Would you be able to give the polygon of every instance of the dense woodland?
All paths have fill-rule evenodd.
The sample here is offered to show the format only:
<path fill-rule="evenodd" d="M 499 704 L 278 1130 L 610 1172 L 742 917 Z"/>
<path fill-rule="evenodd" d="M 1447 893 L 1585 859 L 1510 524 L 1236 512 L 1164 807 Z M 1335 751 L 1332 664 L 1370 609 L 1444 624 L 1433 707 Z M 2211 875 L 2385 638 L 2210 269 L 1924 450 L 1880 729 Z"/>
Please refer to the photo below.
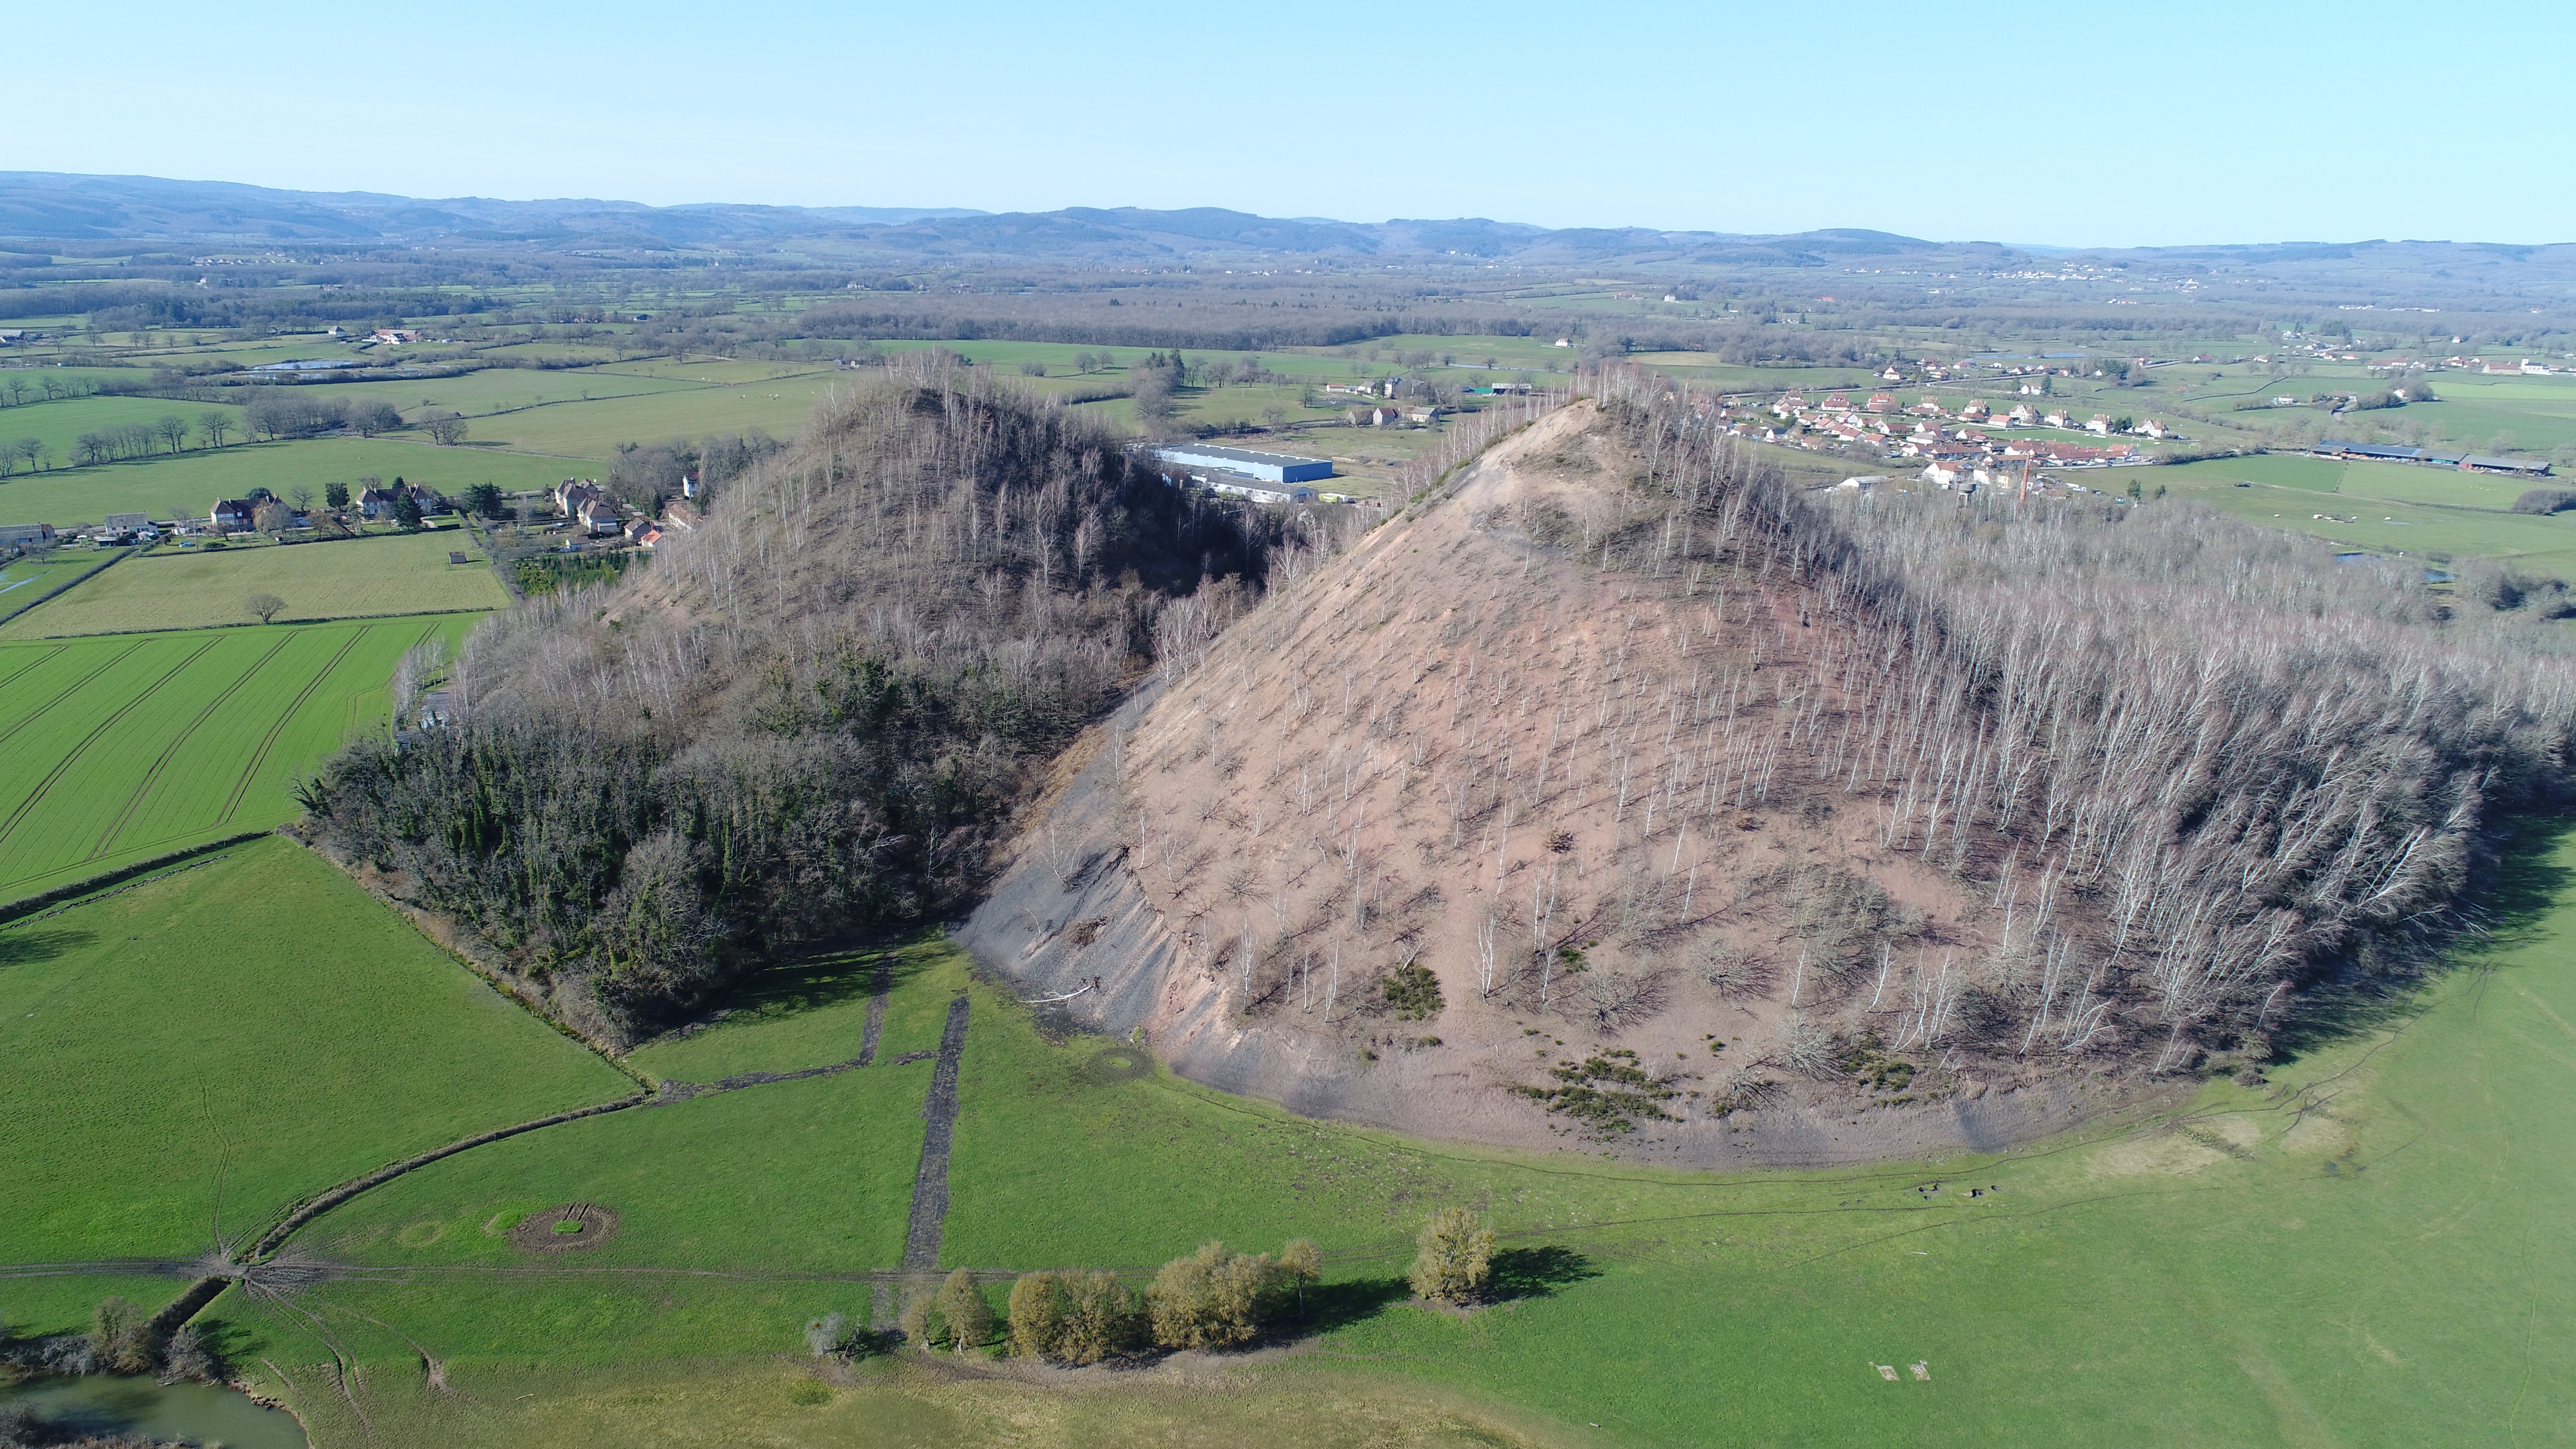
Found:
<path fill-rule="evenodd" d="M 348 862 L 398 872 L 398 888 L 463 922 L 510 971 L 590 1033 L 620 1039 L 689 1010 L 757 952 L 936 913 L 968 891 L 1034 769 L 1152 661 L 1159 630 L 1221 628 L 1279 557 L 1314 547 L 1308 517 L 1222 509 L 1171 486 L 1085 417 L 1029 400 L 984 374 L 931 360 L 892 372 L 821 410 L 793 451 L 759 461 L 717 494 L 703 526 L 665 544 L 652 571 L 535 601 L 480 632 L 447 670 L 456 723 L 350 749 L 307 792 L 319 838 Z"/>

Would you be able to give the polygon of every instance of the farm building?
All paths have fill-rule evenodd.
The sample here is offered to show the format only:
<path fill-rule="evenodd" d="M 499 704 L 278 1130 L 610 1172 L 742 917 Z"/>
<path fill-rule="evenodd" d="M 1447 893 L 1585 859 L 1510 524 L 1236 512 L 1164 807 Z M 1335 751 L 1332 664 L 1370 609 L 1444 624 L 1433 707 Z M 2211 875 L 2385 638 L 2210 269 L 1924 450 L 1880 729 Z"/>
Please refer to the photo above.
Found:
<path fill-rule="evenodd" d="M 1271 483 L 1309 482 L 1333 477 L 1333 464 L 1326 460 L 1227 447 L 1194 444 L 1164 447 L 1155 454 L 1162 461 L 1186 467 L 1209 469 Z"/>
<path fill-rule="evenodd" d="M 1252 502 L 1268 504 L 1317 502 L 1318 494 L 1313 488 L 1299 484 L 1266 484 L 1239 478 L 1229 478 L 1221 474 L 1207 479 L 1211 491 L 1227 496 L 1240 497 Z"/>
<path fill-rule="evenodd" d="M 55 535 L 51 525 L 46 523 L 0 525 L 0 547 L 50 546 L 53 542 Z"/>

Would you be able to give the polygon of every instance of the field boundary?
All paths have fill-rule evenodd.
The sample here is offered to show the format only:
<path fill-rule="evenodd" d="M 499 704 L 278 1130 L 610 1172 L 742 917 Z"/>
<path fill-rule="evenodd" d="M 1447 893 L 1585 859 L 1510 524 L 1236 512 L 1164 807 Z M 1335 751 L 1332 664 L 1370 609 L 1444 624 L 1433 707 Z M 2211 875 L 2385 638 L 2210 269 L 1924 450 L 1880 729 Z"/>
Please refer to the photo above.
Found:
<path fill-rule="evenodd" d="M 10 620 L 67 591 L 117 563 L 136 555 L 140 550 L 124 547 L 111 554 L 104 560 L 83 571 L 56 587 L 7 609 L 0 609 L 0 625 Z"/>
<path fill-rule="evenodd" d="M 270 835 L 270 830 L 239 833 L 137 862 L 0 905 L 0 928 L 15 926 L 32 918 L 40 920 L 84 904 L 123 882 L 122 889 L 132 889 L 151 882 L 134 878 L 186 861 L 179 869 L 193 869 L 212 861 L 192 858 L 205 856 Z"/>
<path fill-rule="evenodd" d="M 124 637 L 202 632 L 227 629 L 325 625 L 337 623 L 359 623 L 391 619 L 478 615 L 500 612 L 497 608 L 487 606 L 428 610 L 404 610 L 392 612 L 311 617 L 281 618 L 265 624 L 258 621 L 243 621 L 129 630 L 109 630 L 74 634 L 33 636 L 27 639 L 9 642 L 28 644 L 66 640 Z"/>

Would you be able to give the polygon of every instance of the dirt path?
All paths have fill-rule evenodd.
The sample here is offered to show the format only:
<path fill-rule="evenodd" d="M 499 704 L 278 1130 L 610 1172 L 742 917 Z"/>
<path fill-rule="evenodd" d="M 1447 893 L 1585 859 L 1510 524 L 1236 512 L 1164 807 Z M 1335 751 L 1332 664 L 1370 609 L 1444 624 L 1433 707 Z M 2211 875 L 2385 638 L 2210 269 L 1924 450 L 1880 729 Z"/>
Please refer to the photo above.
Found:
<path fill-rule="evenodd" d="M 969 1012 L 969 998 L 961 994 L 952 1000 L 934 1073 L 923 1111 L 928 1123 L 913 1196 L 902 1268 L 909 1271 L 928 1271 L 937 1267 L 948 1200 L 947 1173 L 958 1101 L 958 1076 Z"/>

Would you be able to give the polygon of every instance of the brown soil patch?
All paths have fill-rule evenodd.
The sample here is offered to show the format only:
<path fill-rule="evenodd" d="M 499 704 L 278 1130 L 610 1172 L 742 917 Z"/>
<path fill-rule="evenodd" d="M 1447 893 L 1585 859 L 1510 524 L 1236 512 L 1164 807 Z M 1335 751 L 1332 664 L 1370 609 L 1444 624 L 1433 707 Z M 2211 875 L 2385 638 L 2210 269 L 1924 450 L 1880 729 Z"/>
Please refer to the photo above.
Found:
<path fill-rule="evenodd" d="M 589 1249 L 614 1236 L 620 1223 L 616 1214 L 593 1203 L 574 1203 L 559 1209 L 532 1214 L 512 1229 L 509 1236 L 513 1245 L 525 1251 L 558 1252 Z"/>

